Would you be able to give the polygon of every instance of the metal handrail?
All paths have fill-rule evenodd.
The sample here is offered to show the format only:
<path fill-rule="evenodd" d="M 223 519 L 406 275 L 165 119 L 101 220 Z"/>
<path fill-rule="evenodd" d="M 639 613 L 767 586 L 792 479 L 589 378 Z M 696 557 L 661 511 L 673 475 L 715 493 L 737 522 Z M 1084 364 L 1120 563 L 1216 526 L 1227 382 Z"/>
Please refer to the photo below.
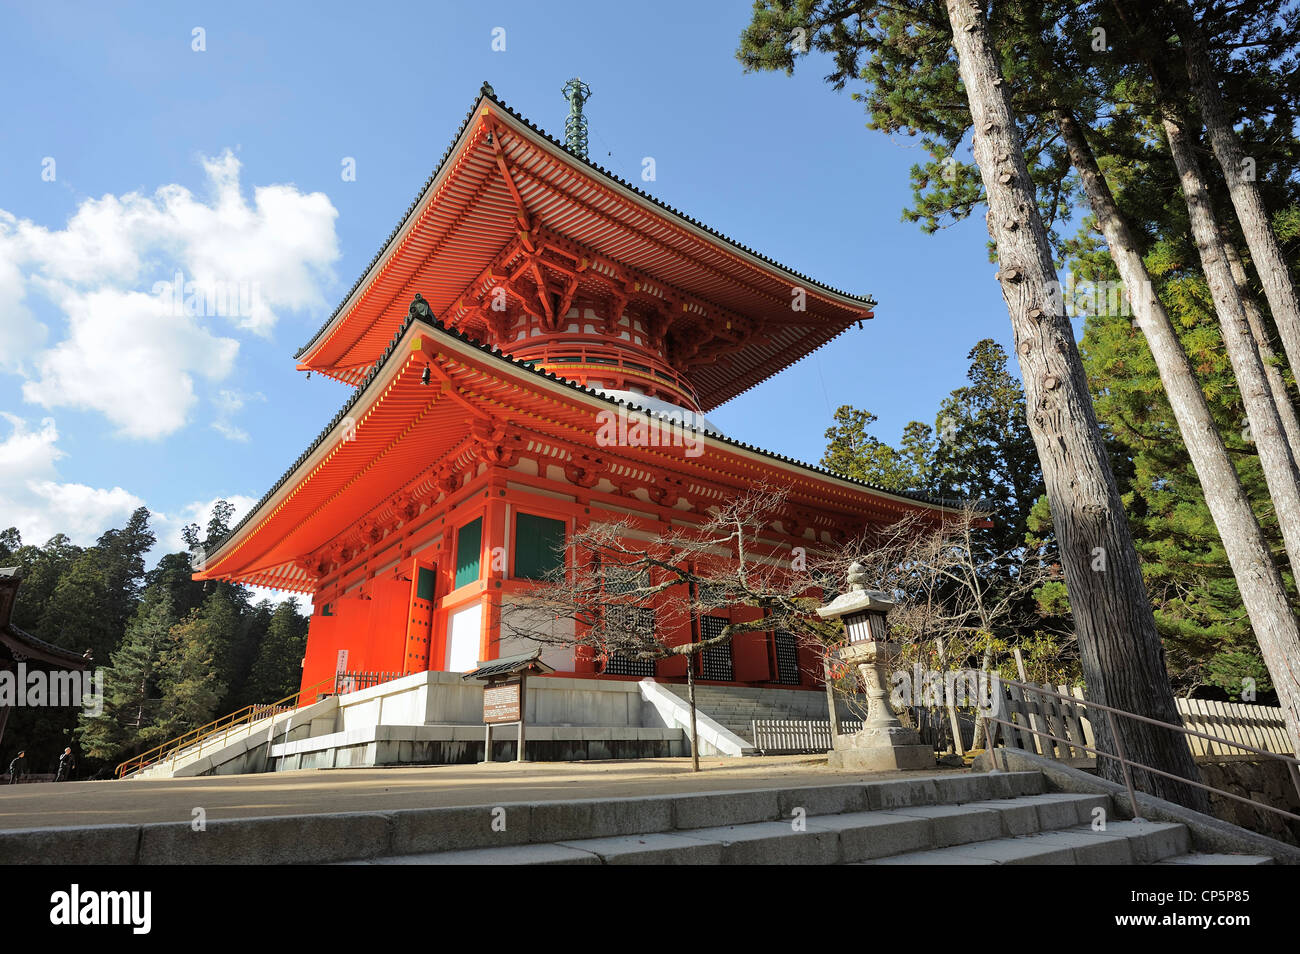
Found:
<path fill-rule="evenodd" d="M 282 712 L 299 707 L 300 697 L 336 681 L 337 673 L 284 698 L 268 704 L 255 704 L 244 707 L 163 743 L 118 765 L 114 773 L 116 778 L 122 779 L 170 756 L 174 758 L 181 751 L 198 743 L 200 756 L 209 739 L 218 733 L 223 733 L 223 741 L 228 739 L 230 731 L 238 726 L 247 725 L 268 717 L 273 718 Z"/>
<path fill-rule="evenodd" d="M 983 716 L 989 722 L 1050 739 L 1058 743 L 1119 761 L 1123 770 L 1133 818 L 1140 819 L 1131 769 L 1137 767 L 1152 773 L 1299 821 L 1300 815 L 1128 759 L 1115 723 L 1116 715 L 1242 749 L 1286 763 L 1296 789 L 1300 794 L 1300 759 L 1271 752 L 1243 743 L 1225 739 L 1195 730 L 1154 719 L 1029 684 L 995 676 L 993 681 L 999 686 L 1003 683 L 1036 693 L 1065 700 L 1074 705 L 1093 708 L 1106 712 L 1109 729 L 1119 754 L 1105 752 L 1077 741 L 1057 736 L 1030 726 L 1028 717 L 1023 725 L 987 712 Z M 991 731 L 987 742 L 991 760 L 995 737 Z M 999 690 L 997 712 L 1002 712 L 1003 696 Z"/>

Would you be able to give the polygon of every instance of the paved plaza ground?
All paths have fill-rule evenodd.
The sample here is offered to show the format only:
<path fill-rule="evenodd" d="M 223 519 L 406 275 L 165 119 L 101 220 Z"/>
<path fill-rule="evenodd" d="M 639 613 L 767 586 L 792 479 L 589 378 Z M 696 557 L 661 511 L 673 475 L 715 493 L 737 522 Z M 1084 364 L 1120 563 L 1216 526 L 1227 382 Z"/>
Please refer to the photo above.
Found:
<path fill-rule="evenodd" d="M 349 812 L 597 798 L 831 784 L 916 774 L 896 772 L 862 773 L 828 769 L 823 756 L 776 756 L 750 759 L 701 759 L 701 773 L 691 773 L 689 758 L 573 762 L 519 763 L 312 770 L 265 774 L 168 779 L 0 785 L 0 830 L 109 824 L 190 821 L 194 807 L 204 807 L 208 820 L 338 812 Z M 920 775 L 962 770 L 936 767 Z"/>

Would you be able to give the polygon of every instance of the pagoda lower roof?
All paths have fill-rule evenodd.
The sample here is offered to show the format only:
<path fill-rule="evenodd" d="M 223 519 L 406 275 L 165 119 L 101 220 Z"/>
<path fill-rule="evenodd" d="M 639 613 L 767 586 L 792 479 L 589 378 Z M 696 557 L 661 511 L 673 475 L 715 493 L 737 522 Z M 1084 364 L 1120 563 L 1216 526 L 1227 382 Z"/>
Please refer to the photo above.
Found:
<path fill-rule="evenodd" d="M 624 288 L 647 307 L 662 307 L 667 318 L 684 322 L 683 335 L 694 336 L 701 327 L 717 328 L 726 346 L 696 365 L 677 368 L 691 380 L 702 410 L 714 409 L 829 342 L 855 322 L 872 317 L 873 299 L 836 290 L 771 260 L 688 217 L 576 154 L 500 102 L 486 85 L 440 163 L 401 221 L 337 309 L 297 355 L 299 369 L 316 371 L 358 385 L 407 316 L 407 305 L 419 290 L 437 316 L 454 326 L 504 263 L 519 261 L 520 242 L 531 249 L 541 236 L 579 261 L 580 284 Z M 798 289 L 802 289 L 804 309 L 792 307 Z"/>
<path fill-rule="evenodd" d="M 673 473 L 681 487 L 713 487 L 729 493 L 770 478 L 790 488 L 790 499 L 812 509 L 827 509 L 885 522 L 917 510 L 956 510 L 963 502 L 885 490 L 709 432 L 697 432 L 701 456 L 685 457 L 680 447 L 597 447 L 598 414 L 630 405 L 503 354 L 439 323 L 408 317 L 366 379 L 319 436 L 236 527 L 208 551 L 198 579 L 224 579 L 301 592 L 313 592 L 318 581 L 308 556 L 336 544 L 341 534 L 392 524 L 403 500 L 432 495 L 439 469 L 473 460 L 475 442 L 501 443 L 503 428 L 518 434 L 527 454 L 547 453 L 556 465 L 572 457 L 617 459 L 608 476 L 627 485 L 654 483 L 656 474 Z"/>

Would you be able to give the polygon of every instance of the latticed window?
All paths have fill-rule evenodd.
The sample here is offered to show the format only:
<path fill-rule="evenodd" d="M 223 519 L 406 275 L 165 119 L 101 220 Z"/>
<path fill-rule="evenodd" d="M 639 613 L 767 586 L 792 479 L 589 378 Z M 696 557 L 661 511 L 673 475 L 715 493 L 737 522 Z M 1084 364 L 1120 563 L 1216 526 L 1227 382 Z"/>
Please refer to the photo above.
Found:
<path fill-rule="evenodd" d="M 731 644 L 727 642 L 706 648 L 700 652 L 701 666 L 701 678 L 708 680 L 729 681 L 734 680 L 734 671 Z M 700 617 L 700 635 L 703 640 L 718 637 L 729 622 L 726 617 L 711 615 Z"/>
<path fill-rule="evenodd" d="M 608 656 L 604 671 L 609 674 L 640 676 L 655 676 L 655 659 L 644 658 L 628 653 L 611 652 Z M 630 621 L 623 625 L 633 627 L 646 642 L 653 638 L 655 618 L 654 610 L 646 608 L 620 608 L 607 608 L 606 613 L 628 614 L 622 618 Z"/>
<path fill-rule="evenodd" d="M 801 682 L 799 669 L 797 647 L 795 636 L 789 632 L 777 631 L 775 635 L 775 646 L 777 662 L 777 682 L 784 684 L 797 684 Z"/>
<path fill-rule="evenodd" d="M 641 607 L 623 606 L 608 606 L 604 609 L 607 631 L 615 632 L 620 630 L 635 633 L 638 642 L 649 643 L 654 637 L 655 614 L 653 609 Z M 655 660 L 637 657 L 634 653 L 612 651 L 608 654 L 604 670 L 605 674 L 644 676 L 655 676 Z M 607 568 L 604 585 L 606 594 L 614 596 L 627 594 L 639 586 L 648 585 L 648 575 Z"/>

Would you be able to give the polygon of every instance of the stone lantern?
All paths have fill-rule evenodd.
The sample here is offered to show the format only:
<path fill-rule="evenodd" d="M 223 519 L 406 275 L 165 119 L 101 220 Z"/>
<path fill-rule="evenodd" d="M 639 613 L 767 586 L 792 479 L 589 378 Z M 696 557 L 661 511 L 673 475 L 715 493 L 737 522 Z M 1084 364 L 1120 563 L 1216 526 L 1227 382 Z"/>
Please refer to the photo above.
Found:
<path fill-rule="evenodd" d="M 869 707 L 863 729 L 854 736 L 837 736 L 828 762 L 832 768 L 872 771 L 899 769 L 933 769 L 936 761 L 931 746 L 922 743 L 916 730 L 902 726 L 889 701 L 889 668 L 901 651 L 901 645 L 887 641 L 886 616 L 895 604 L 884 593 L 866 589 L 864 567 L 854 562 L 848 573 L 849 590 L 816 612 L 824 619 L 843 618 L 850 643 L 837 654 L 842 661 L 858 668 L 867 691 Z"/>

